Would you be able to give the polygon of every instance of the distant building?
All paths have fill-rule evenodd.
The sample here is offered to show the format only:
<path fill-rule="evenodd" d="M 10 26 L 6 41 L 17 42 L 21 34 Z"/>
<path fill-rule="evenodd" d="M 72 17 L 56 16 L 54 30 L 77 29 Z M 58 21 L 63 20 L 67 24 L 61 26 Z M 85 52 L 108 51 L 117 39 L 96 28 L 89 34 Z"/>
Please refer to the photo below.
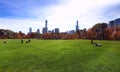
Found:
<path fill-rule="evenodd" d="M 39 34 L 40 34 L 40 30 L 38 28 L 36 33 Z"/>
<path fill-rule="evenodd" d="M 46 19 L 45 21 L 45 28 L 47 28 L 47 25 L 48 21 Z"/>
<path fill-rule="evenodd" d="M 120 18 L 116 19 L 115 18 L 114 25 L 115 26 L 120 26 Z"/>
<path fill-rule="evenodd" d="M 42 34 L 47 33 L 47 28 L 43 28 L 42 33 L 44 33 Z"/>
<path fill-rule="evenodd" d="M 76 32 L 79 30 L 78 19 L 77 21 L 76 28 Z"/>
<path fill-rule="evenodd" d="M 108 28 L 109 27 L 113 27 L 114 25 L 114 20 L 110 21 L 109 22 Z"/>
<path fill-rule="evenodd" d="M 32 33 L 32 28 L 30 26 L 29 31 L 29 33 Z"/>
<path fill-rule="evenodd" d="M 48 33 L 54 33 L 54 30 L 49 30 Z"/>
<path fill-rule="evenodd" d="M 52 30 L 52 33 L 54 33 L 54 30 Z"/>
<path fill-rule="evenodd" d="M 70 34 L 74 34 L 76 32 L 73 30 L 71 30 L 67 33 Z"/>
<path fill-rule="evenodd" d="M 48 32 L 47 24 L 48 22 L 49 21 L 45 20 L 45 26 L 42 31 L 43 34 Z"/>
<path fill-rule="evenodd" d="M 59 28 L 55 28 L 55 33 L 59 33 Z"/>
<path fill-rule="evenodd" d="M 120 18 L 117 18 L 117 19 L 109 21 L 108 27 L 119 26 L 120 26 Z"/>

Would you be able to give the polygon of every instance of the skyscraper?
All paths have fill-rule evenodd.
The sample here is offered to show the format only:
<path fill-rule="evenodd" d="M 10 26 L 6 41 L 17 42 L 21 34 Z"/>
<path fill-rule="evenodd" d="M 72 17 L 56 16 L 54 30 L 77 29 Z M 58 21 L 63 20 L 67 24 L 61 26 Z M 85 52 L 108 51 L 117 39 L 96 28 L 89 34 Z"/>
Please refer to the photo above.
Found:
<path fill-rule="evenodd" d="M 77 22 L 76 27 L 76 31 L 80 30 L 79 29 L 78 20 L 77 20 L 76 24 Z"/>
<path fill-rule="evenodd" d="M 29 31 L 29 33 L 32 33 L 32 28 L 30 26 Z"/>
<path fill-rule="evenodd" d="M 120 24 L 120 18 L 116 18 L 118 19 L 115 19 L 114 26 L 119 26 Z"/>
<path fill-rule="evenodd" d="M 109 21 L 109 23 L 108 27 L 120 26 L 120 18 L 117 18 L 117 19 Z"/>
<path fill-rule="evenodd" d="M 43 34 L 48 32 L 47 24 L 48 22 L 49 21 L 45 20 L 45 26 L 42 31 Z"/>
<path fill-rule="evenodd" d="M 76 32 L 73 30 L 71 30 L 67 33 L 70 34 L 74 34 Z"/>
<path fill-rule="evenodd" d="M 45 21 L 45 28 L 47 28 L 47 25 L 48 21 L 46 19 Z"/>
<path fill-rule="evenodd" d="M 59 28 L 55 28 L 55 33 L 59 33 Z"/>
<path fill-rule="evenodd" d="M 114 22 L 116 21 L 113 20 L 111 21 L 109 21 L 109 23 L 108 27 L 113 27 L 114 26 Z"/>
<path fill-rule="evenodd" d="M 40 30 L 38 28 L 36 33 L 39 34 L 40 34 Z"/>

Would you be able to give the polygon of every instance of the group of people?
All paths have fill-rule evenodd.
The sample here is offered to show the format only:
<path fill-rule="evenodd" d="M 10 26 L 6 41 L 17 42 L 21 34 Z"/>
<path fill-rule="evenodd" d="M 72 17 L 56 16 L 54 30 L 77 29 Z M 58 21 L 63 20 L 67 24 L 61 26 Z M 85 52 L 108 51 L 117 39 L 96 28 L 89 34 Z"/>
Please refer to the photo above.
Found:
<path fill-rule="evenodd" d="M 30 43 L 32 41 L 30 39 L 26 41 L 26 43 Z M 22 45 L 24 41 L 22 38 L 21 41 Z M 6 44 L 8 42 L 5 41 L 2 43 Z"/>
<path fill-rule="evenodd" d="M 30 38 L 27 42 L 26 40 L 26 43 L 30 43 L 31 42 Z M 25 41 L 22 39 L 21 42 L 22 43 Z"/>
<path fill-rule="evenodd" d="M 26 43 L 30 43 L 32 41 L 30 39 L 26 41 Z M 24 42 L 24 40 L 22 38 L 21 41 L 22 45 Z M 8 42 L 5 41 L 2 43 L 6 44 Z"/>

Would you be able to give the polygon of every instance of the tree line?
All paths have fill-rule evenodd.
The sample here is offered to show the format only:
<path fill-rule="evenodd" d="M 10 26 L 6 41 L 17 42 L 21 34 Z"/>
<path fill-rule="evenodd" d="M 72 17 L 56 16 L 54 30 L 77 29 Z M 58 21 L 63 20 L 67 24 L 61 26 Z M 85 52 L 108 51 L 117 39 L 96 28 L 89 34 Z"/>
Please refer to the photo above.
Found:
<path fill-rule="evenodd" d="M 109 24 L 105 23 L 98 23 L 96 24 L 91 28 L 87 30 L 86 29 L 82 30 L 79 30 L 77 31 L 73 34 L 69 34 L 65 32 L 59 33 L 50 33 L 50 32 L 43 34 L 38 33 L 34 32 L 26 34 L 20 31 L 17 33 L 18 32 L 14 32 L 10 30 L 8 30 L 0 29 L 0 38 L 3 39 L 29 39 L 33 38 L 42 39 L 46 39 L 44 40 L 48 39 L 52 40 L 54 39 L 58 40 L 56 39 L 65 39 L 63 40 L 72 39 L 89 39 L 104 40 L 120 40 L 120 26 L 110 27 L 106 26 Z"/>

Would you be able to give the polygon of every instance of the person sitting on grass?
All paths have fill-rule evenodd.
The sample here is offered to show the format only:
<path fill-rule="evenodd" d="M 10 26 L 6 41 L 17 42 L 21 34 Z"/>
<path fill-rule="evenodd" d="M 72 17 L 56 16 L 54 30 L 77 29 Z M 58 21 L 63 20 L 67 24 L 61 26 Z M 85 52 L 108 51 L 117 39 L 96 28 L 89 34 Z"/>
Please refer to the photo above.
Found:
<path fill-rule="evenodd" d="M 102 46 L 102 44 L 97 44 L 96 42 L 95 46 Z"/>
<path fill-rule="evenodd" d="M 23 40 L 21 40 L 22 45 L 23 44 Z"/>
<path fill-rule="evenodd" d="M 5 44 L 8 42 L 4 41 L 4 45 Z"/>
<path fill-rule="evenodd" d="M 26 43 L 29 43 L 27 40 Z"/>
<path fill-rule="evenodd" d="M 31 41 L 29 38 L 28 42 L 30 43 Z"/>

